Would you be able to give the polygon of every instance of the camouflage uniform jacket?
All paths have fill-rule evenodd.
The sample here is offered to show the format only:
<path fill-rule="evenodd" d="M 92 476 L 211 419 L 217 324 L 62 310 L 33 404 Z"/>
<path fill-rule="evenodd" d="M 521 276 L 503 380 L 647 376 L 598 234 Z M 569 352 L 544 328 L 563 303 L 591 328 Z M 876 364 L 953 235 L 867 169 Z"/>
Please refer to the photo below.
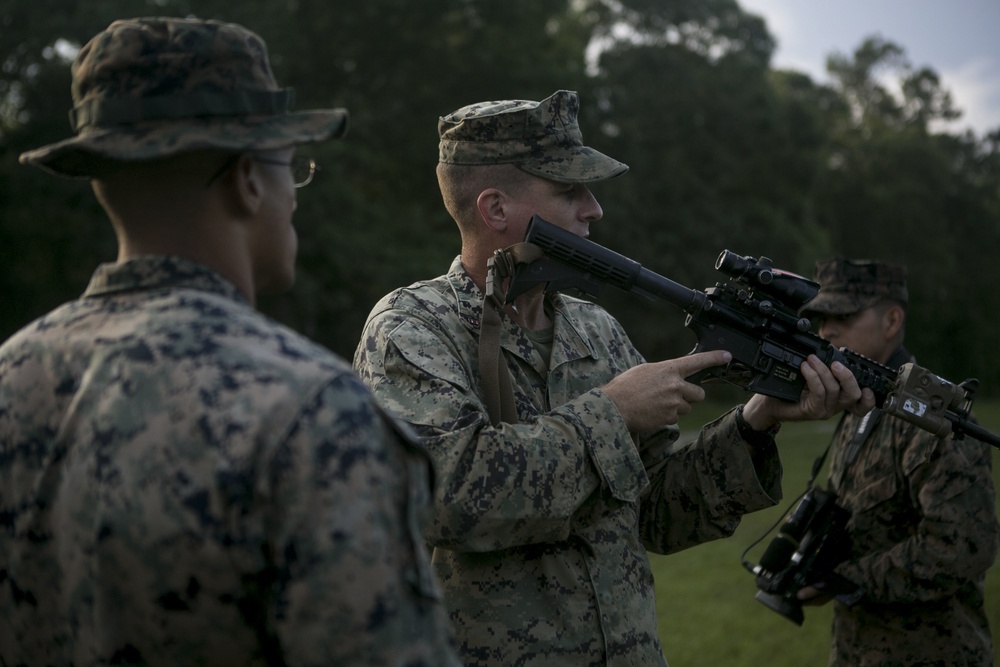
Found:
<path fill-rule="evenodd" d="M 419 429 L 434 460 L 437 480 L 429 539 L 462 656 L 468 665 L 665 665 L 658 638 L 653 579 L 646 549 L 665 554 L 731 534 L 745 512 L 773 505 L 780 494 L 780 464 L 773 442 L 751 461 L 731 413 L 704 429 L 698 442 L 686 448 L 672 447 L 679 433 L 674 426 L 636 444 L 618 412 L 600 387 L 642 359 L 616 321 L 598 305 L 561 295 L 552 296 L 554 327 L 551 361 L 546 365 L 522 329 L 504 316 L 501 348 L 513 375 L 519 423 L 491 427 L 483 400 L 477 354 L 482 295 L 457 258 L 447 275 L 395 291 L 375 305 L 355 357 L 355 369 L 385 407 Z"/>
<path fill-rule="evenodd" d="M 23 329 L 0 347 L 0 664 L 429 665 L 456 664 L 443 605 L 420 529 L 429 509 L 427 454 L 398 434 L 344 361 L 255 311 L 231 284 L 198 264 L 169 257 L 146 257 L 98 268 L 83 298 L 67 304 Z"/>
<path fill-rule="evenodd" d="M 848 526 L 852 541 L 852 557 L 836 571 L 863 587 L 865 594 L 855 605 L 835 604 L 830 665 L 857 667 L 880 665 L 988 666 L 993 664 L 990 631 L 984 609 L 984 575 L 998 552 L 998 530 L 991 470 L 991 446 L 969 439 L 960 441 L 938 438 L 899 418 L 882 415 L 861 444 L 853 463 L 848 464 L 850 446 L 862 420 L 848 414 L 835 432 L 830 477 L 838 502 L 852 513 Z M 888 363 L 895 368 L 911 359 L 902 348 Z"/>

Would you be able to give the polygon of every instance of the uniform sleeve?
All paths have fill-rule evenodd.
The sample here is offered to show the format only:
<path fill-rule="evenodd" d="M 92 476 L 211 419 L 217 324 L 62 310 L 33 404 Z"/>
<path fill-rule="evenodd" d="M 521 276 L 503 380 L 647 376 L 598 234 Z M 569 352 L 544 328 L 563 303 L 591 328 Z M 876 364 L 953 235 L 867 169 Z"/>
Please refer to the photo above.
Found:
<path fill-rule="evenodd" d="M 643 447 L 643 457 L 652 484 L 643 501 L 640 523 L 640 530 L 646 549 L 661 554 L 673 553 L 698 544 L 732 535 L 744 514 L 775 505 L 781 498 L 781 482 L 782 470 L 776 446 L 773 442 L 756 450 L 752 458 L 736 427 L 734 409 L 702 428 L 694 441 L 684 446 L 671 445 L 669 439 L 660 438 L 659 442 Z"/>
<path fill-rule="evenodd" d="M 450 632 L 421 532 L 429 503 L 429 462 L 424 452 L 398 435 L 357 378 L 347 372 L 321 391 L 303 412 L 270 465 L 264 494 L 271 508 L 264 529 L 274 565 L 270 616 L 284 660 L 289 665 L 347 664 L 368 665 L 458 665 L 450 644 Z"/>
<path fill-rule="evenodd" d="M 838 567 L 838 572 L 863 586 L 867 600 L 881 603 L 925 602 L 951 597 L 986 572 L 995 560 L 1000 539 L 995 510 L 995 494 L 991 473 L 990 446 L 971 439 L 962 440 L 942 439 L 917 431 L 910 439 L 902 457 L 902 471 L 907 489 L 890 489 L 875 484 L 861 492 L 862 504 L 854 514 L 852 532 L 864 540 L 866 531 L 886 531 L 877 521 L 879 500 L 896 492 L 909 494 L 910 505 L 919 513 L 913 535 Z"/>
<path fill-rule="evenodd" d="M 457 551 L 477 552 L 492 551 L 525 544 L 563 540 L 570 535 L 574 514 L 600 489 L 623 502 L 637 502 L 648 482 L 637 448 L 612 402 L 600 389 L 592 389 L 550 411 L 522 423 L 491 425 L 466 358 L 438 326 L 398 311 L 385 311 L 370 320 L 354 360 L 356 370 L 386 409 L 417 428 L 435 463 L 436 486 L 433 519 L 427 535 L 430 545 Z"/>

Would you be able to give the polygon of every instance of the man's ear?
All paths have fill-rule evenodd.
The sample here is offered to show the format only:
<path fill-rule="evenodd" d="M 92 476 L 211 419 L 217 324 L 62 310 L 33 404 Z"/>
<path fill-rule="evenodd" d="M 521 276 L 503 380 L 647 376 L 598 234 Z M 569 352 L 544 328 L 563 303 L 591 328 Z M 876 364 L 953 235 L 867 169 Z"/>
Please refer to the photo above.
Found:
<path fill-rule="evenodd" d="M 905 311 L 899 304 L 893 304 L 887 309 L 883 315 L 883 319 L 886 339 L 891 339 L 897 336 L 902 329 L 905 322 Z"/>
<path fill-rule="evenodd" d="M 480 217 L 486 225 L 495 231 L 502 232 L 506 230 L 508 225 L 508 207 L 509 201 L 507 195 L 502 191 L 495 188 L 488 188 L 480 193 L 476 201 L 476 206 Z"/>
<path fill-rule="evenodd" d="M 255 215 L 262 205 L 264 193 L 263 184 L 260 177 L 260 171 L 251 154 L 243 153 L 238 159 L 231 171 L 230 185 L 230 191 L 232 195 L 231 202 L 238 214 L 250 216 Z"/>

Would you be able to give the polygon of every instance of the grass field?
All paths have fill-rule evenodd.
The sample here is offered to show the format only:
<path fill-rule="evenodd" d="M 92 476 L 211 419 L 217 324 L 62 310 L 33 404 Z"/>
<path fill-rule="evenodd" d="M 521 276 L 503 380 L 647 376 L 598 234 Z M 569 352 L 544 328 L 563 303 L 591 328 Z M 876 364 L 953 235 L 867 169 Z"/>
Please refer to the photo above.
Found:
<path fill-rule="evenodd" d="M 650 555 L 656 580 L 660 634 L 665 653 L 672 667 L 726 666 L 731 667 L 798 667 L 826 665 L 832 607 L 805 607 L 805 623 L 800 627 L 755 600 L 754 577 L 740 565 L 742 551 L 774 524 L 804 489 L 813 462 L 830 441 L 836 420 L 822 423 L 784 424 L 778 443 L 785 470 L 783 487 L 785 496 L 778 507 L 746 516 L 737 532 L 730 538 L 699 546 L 671 556 Z M 994 662 L 1000 666 L 1000 561 L 987 574 L 986 604 L 994 637 Z M 684 437 L 691 438 L 694 428 L 722 413 L 726 406 L 699 404 L 695 413 L 683 418 Z M 983 427 L 1000 434 L 1000 401 L 979 400 L 975 411 Z M 994 450 L 993 475 L 996 487 L 1000 490 L 1000 450 Z M 756 562 L 773 533 L 748 553 L 749 560 Z"/>

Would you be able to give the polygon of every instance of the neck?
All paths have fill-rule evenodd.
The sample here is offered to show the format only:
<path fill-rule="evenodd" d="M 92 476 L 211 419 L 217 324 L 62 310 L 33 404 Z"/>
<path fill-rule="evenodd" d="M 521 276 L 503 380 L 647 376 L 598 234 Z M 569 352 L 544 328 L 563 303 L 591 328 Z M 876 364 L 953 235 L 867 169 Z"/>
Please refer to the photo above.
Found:
<path fill-rule="evenodd" d="M 552 319 L 546 311 L 545 304 L 544 284 L 523 295 L 519 296 L 514 302 L 506 307 L 507 314 L 520 326 L 529 330 L 536 330 L 545 329 L 552 326 Z"/>
<path fill-rule="evenodd" d="M 252 270 L 247 255 L 237 251 L 244 246 L 232 236 L 239 229 L 232 229 L 229 234 L 206 233 L 206 230 L 218 229 L 208 225 L 188 229 L 186 233 L 168 229 L 166 225 L 147 225 L 144 234 L 119 233 L 118 260 L 120 262 L 146 255 L 165 255 L 181 257 L 197 262 L 211 269 L 235 285 L 251 304 L 255 304 L 255 288 Z M 149 232 L 156 229 L 168 230 L 158 234 Z"/>
<path fill-rule="evenodd" d="M 131 168 L 112 172 L 105 178 L 91 181 L 94 193 L 109 216 L 118 240 L 118 262 L 146 255 L 171 255 L 196 261 L 213 270 L 234 284 L 251 303 L 255 303 L 256 284 L 248 240 L 248 223 L 256 212 L 236 186 L 207 188 L 203 174 L 205 163 L 223 156 L 195 151 L 159 161 L 141 162 Z"/>

